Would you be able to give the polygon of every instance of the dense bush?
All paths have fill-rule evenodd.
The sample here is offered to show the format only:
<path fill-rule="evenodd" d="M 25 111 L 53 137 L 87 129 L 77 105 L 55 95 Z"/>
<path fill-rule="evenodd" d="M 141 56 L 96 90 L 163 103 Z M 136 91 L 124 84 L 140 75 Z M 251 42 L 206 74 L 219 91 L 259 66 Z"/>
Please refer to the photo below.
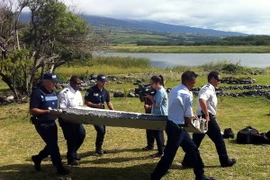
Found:
<path fill-rule="evenodd" d="M 239 63 L 234 64 L 232 63 L 228 63 L 230 64 L 225 64 L 222 68 L 221 70 L 227 72 L 225 73 L 236 74 L 240 74 L 245 72 L 243 71 L 247 70 L 243 67 L 239 65 Z"/>

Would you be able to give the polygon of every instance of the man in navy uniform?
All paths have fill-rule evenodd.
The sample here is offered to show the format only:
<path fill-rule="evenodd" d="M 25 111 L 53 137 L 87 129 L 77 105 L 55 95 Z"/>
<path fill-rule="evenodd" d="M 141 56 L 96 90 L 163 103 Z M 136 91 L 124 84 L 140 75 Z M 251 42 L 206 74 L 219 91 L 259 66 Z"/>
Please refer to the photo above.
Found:
<path fill-rule="evenodd" d="M 57 78 L 54 73 L 45 73 L 43 77 L 42 83 L 41 87 L 39 87 L 31 93 L 30 108 L 30 113 L 33 115 L 31 119 L 37 131 L 43 140 L 46 144 L 43 150 L 40 151 L 38 155 L 32 156 L 32 160 L 37 171 L 41 171 L 41 161 L 50 155 L 53 165 L 57 168 L 57 172 L 61 175 L 65 175 L 71 172 L 63 166 L 61 160 L 58 144 L 57 126 L 55 122 L 56 118 L 49 110 L 57 108 L 57 101 L 58 103 L 57 93 L 52 89 L 56 86 Z"/>
<path fill-rule="evenodd" d="M 191 160 L 194 164 L 194 173 L 196 177 L 196 180 L 214 180 L 214 178 L 205 176 L 204 173 L 204 165 L 200 156 L 199 150 L 192 140 L 186 129 L 184 128 L 185 124 L 188 124 L 193 117 L 194 119 L 193 110 L 192 112 L 193 96 L 192 89 L 196 82 L 197 75 L 192 71 L 187 71 L 182 74 L 182 84 L 175 87 L 170 91 L 169 99 L 168 120 L 166 126 L 166 131 L 168 139 L 165 147 L 164 154 L 161 158 L 156 167 L 154 171 L 151 175 L 151 180 L 159 180 L 166 174 L 172 163 L 178 149 L 180 145 L 185 152 L 188 151 L 191 155 Z"/>
<path fill-rule="evenodd" d="M 99 74 L 97 77 L 97 84 L 88 89 L 85 95 L 85 104 L 90 107 L 94 108 L 105 109 L 104 103 L 106 102 L 107 106 L 110 110 L 114 110 L 113 104 L 111 103 L 110 98 L 109 92 L 104 88 L 107 81 L 106 76 L 102 74 Z M 95 145 L 96 145 L 96 148 L 95 153 L 99 155 L 104 155 L 102 154 L 106 153 L 102 148 L 103 143 L 105 134 L 106 132 L 106 127 L 103 125 L 94 125 L 94 127 L 97 133 Z"/>
<path fill-rule="evenodd" d="M 217 103 L 218 103 L 216 94 L 215 89 L 221 81 L 220 76 L 220 75 L 217 71 L 213 71 L 208 74 L 208 83 L 201 88 L 198 95 L 197 112 L 197 116 L 201 116 L 207 120 L 208 122 L 208 129 L 207 133 L 206 133 L 209 137 L 215 144 L 217 152 L 218 152 L 220 164 L 223 167 L 229 167 L 233 166 L 236 162 L 236 159 L 230 159 L 228 156 L 225 143 L 221 133 L 220 128 L 215 117 L 216 115 Z M 198 134 L 194 133 L 193 136 L 193 140 L 197 147 L 199 148 L 200 145 L 202 141 L 205 136 L 205 134 Z M 194 165 L 190 160 L 190 156 L 188 152 L 187 152 L 182 163 L 182 166 L 187 167 L 193 167 Z"/>
<path fill-rule="evenodd" d="M 79 161 L 80 159 L 77 154 L 77 150 L 79 149 L 83 142 L 85 138 L 85 130 L 82 124 L 73 123 L 62 120 L 64 119 L 59 118 L 59 122 L 63 132 L 65 138 L 67 142 L 67 155 L 68 165 L 79 165 L 78 159 Z M 80 78 L 76 76 L 72 76 L 70 80 L 70 85 L 62 90 L 59 94 L 59 104 L 60 108 L 66 108 L 83 106 L 83 101 L 81 93 L 79 90 L 81 83 L 81 82 Z"/>

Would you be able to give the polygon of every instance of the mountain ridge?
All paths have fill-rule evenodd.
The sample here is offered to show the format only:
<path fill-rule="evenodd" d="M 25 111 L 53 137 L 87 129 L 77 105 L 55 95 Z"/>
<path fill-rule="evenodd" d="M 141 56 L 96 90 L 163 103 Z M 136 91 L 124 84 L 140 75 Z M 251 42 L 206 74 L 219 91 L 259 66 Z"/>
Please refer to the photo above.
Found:
<path fill-rule="evenodd" d="M 221 31 L 212 29 L 208 29 L 193 27 L 188 26 L 176 25 L 168 24 L 155 21 L 147 20 L 139 20 L 123 19 L 119 19 L 101 16 L 87 15 L 83 15 L 82 18 L 87 21 L 90 25 L 98 27 L 106 27 L 110 29 L 123 28 L 123 29 L 144 30 L 157 32 L 170 33 L 183 33 L 204 34 L 208 35 L 225 36 L 246 36 L 247 34 L 237 32 Z"/>

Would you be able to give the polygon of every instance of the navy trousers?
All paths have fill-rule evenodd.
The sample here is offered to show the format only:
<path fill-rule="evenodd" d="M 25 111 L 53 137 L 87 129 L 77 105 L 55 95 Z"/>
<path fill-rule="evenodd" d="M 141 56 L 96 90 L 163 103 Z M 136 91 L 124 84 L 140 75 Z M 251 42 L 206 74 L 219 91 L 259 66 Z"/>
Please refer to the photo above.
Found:
<path fill-rule="evenodd" d="M 227 163 L 228 161 L 228 157 L 226 148 L 224 140 L 221 133 L 220 128 L 215 118 L 215 116 L 211 115 L 210 116 L 210 120 L 208 123 L 208 129 L 207 133 L 206 133 L 209 137 L 214 143 L 219 156 L 219 160 L 221 164 L 223 163 Z M 197 147 L 199 148 L 200 145 L 202 141 L 205 136 L 205 134 L 195 134 L 194 132 L 193 136 L 193 140 Z M 190 156 L 187 152 L 182 163 L 188 165 L 192 166 L 193 165 L 190 159 Z"/>
<path fill-rule="evenodd" d="M 74 159 L 78 158 L 77 151 L 81 146 L 84 140 L 86 135 L 85 130 L 82 124 L 77 124 L 69 122 L 66 122 L 60 119 L 59 118 L 59 123 L 61 127 L 65 138 L 67 143 L 67 159 L 71 160 Z"/>
<path fill-rule="evenodd" d="M 167 121 L 166 130 L 167 136 L 168 138 L 167 143 L 165 147 L 164 154 L 161 158 L 152 174 L 151 175 L 151 180 L 158 180 L 160 179 L 166 174 L 172 163 L 179 146 L 181 146 L 184 151 L 186 152 L 190 152 L 192 161 L 194 162 L 194 172 L 197 178 L 204 176 L 204 171 L 203 169 L 204 165 L 200 156 L 200 154 L 196 145 L 195 145 L 187 131 L 183 128 L 185 127 L 180 127 L 175 124 L 171 121 Z"/>
<path fill-rule="evenodd" d="M 158 150 L 158 154 L 162 155 L 163 154 L 164 146 L 164 141 L 161 136 L 163 133 L 163 131 L 157 130 L 153 130 L 153 134 L 155 139 L 156 139 Z"/>
<path fill-rule="evenodd" d="M 40 161 L 41 160 L 49 156 L 50 154 L 53 165 L 57 167 L 62 166 L 60 154 L 58 144 L 58 140 L 57 127 L 55 122 L 49 123 L 42 123 L 36 122 L 35 125 L 36 130 L 39 134 L 43 140 L 46 144 L 46 145 L 43 150 L 40 151 L 37 157 Z"/>
<path fill-rule="evenodd" d="M 106 131 L 106 126 L 102 125 L 94 125 L 94 127 L 97 133 L 95 145 L 96 145 L 96 150 L 98 150 L 102 149 L 102 147 Z"/>
<path fill-rule="evenodd" d="M 155 130 L 152 130 L 146 129 L 147 146 L 149 149 L 153 149 L 154 147 L 154 142 L 156 134 L 155 136 Z M 164 141 L 165 143 L 164 137 L 164 133 L 163 131 L 159 131 L 160 135 L 159 135 L 161 139 L 162 143 L 162 146 L 164 146 Z"/>

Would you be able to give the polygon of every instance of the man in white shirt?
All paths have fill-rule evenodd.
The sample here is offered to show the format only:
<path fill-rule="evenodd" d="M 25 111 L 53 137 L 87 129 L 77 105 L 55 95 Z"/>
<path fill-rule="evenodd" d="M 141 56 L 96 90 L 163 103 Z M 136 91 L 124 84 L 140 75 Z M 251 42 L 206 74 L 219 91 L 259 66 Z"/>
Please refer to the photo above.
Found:
<path fill-rule="evenodd" d="M 214 180 L 214 178 L 205 176 L 204 173 L 204 165 L 200 156 L 199 150 L 192 140 L 186 129 L 184 128 L 185 124 L 189 122 L 194 117 L 192 109 L 193 99 L 193 95 L 191 91 L 194 86 L 196 82 L 197 75 L 192 71 L 187 71 L 182 74 L 182 84 L 175 87 L 170 91 L 169 100 L 168 119 L 166 127 L 167 138 L 167 143 L 165 147 L 164 154 L 158 164 L 154 171 L 151 175 L 151 180 L 159 180 L 166 174 L 172 163 L 179 146 L 186 152 L 188 151 L 191 154 L 192 162 L 194 162 L 194 172 L 197 180 Z"/>
<path fill-rule="evenodd" d="M 216 94 L 215 89 L 217 87 L 221 80 L 220 79 L 220 75 L 217 71 L 213 71 L 208 74 L 208 83 L 201 88 L 198 95 L 197 112 L 197 116 L 201 116 L 207 120 L 208 122 L 208 129 L 207 133 L 206 133 L 209 137 L 215 144 L 219 157 L 219 160 L 222 167 L 228 167 L 232 166 L 236 163 L 236 159 L 230 159 L 227 154 L 226 146 L 221 133 L 220 128 L 217 122 L 215 117 L 216 115 L 217 103 L 218 103 Z M 199 148 L 200 145 L 205 135 L 205 134 L 195 134 L 194 132 L 193 136 L 193 140 L 197 147 Z M 186 167 L 193 167 L 193 163 L 191 161 L 189 153 L 187 153 L 184 158 L 182 165 Z"/>
<path fill-rule="evenodd" d="M 80 159 L 77 154 L 77 150 L 79 149 L 83 142 L 85 137 L 85 130 L 82 124 L 77 124 L 65 121 L 63 119 L 59 118 L 59 122 L 63 132 L 65 138 L 67 142 L 67 156 L 68 164 L 71 165 L 79 165 L 78 159 L 79 161 Z M 70 80 L 70 85 L 59 93 L 59 104 L 60 108 L 67 108 L 74 107 L 83 106 L 83 101 L 81 93 L 79 90 L 81 84 L 81 80 L 76 76 L 72 76 Z"/>

